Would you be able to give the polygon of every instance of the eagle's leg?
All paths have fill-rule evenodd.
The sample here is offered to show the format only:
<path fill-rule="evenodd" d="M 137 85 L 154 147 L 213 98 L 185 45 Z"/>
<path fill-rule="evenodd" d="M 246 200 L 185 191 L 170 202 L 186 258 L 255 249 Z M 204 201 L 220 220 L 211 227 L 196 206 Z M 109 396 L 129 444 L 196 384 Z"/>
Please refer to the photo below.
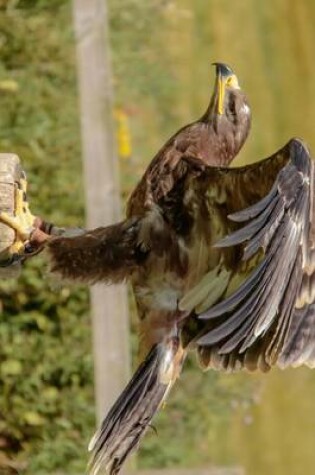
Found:
<path fill-rule="evenodd" d="M 148 253 L 142 251 L 139 247 L 138 237 L 142 218 L 134 217 L 106 227 L 101 227 L 87 231 L 80 229 L 66 229 L 64 233 L 58 236 L 54 236 L 48 240 L 45 246 L 47 256 L 50 261 L 50 270 L 55 273 L 61 278 L 90 283 L 100 282 L 117 283 L 127 279 L 142 266 L 146 259 Z"/>

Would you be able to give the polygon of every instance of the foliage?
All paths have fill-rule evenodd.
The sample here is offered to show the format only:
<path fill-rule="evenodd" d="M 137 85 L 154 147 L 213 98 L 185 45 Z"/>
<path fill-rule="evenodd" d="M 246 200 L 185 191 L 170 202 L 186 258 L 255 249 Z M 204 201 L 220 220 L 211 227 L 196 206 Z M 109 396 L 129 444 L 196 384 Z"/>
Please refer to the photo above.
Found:
<path fill-rule="evenodd" d="M 29 466 L 30 473 L 39 473 L 43 469 L 50 471 L 59 467 L 67 460 L 71 460 L 70 468 L 77 469 L 82 468 L 82 452 L 86 445 L 93 423 L 93 406 L 91 390 L 92 380 L 92 365 L 89 341 L 86 337 L 89 333 L 88 322 L 82 310 L 86 308 L 86 294 L 82 292 L 72 292 L 66 287 L 56 293 L 43 284 L 43 263 L 41 259 L 33 262 L 21 276 L 18 286 L 14 283 L 8 281 L 2 288 L 2 303 L 4 308 L 0 320 L 1 359 L 0 402 L 1 409 L 0 428 L 2 443 L 9 452 L 23 450 L 22 460 L 32 456 Z"/>
<path fill-rule="evenodd" d="M 42 259 L 35 259 L 25 265 L 20 280 L 1 283 L 0 350 L 1 371 L 0 376 L 0 446 L 7 454 L 22 463 L 27 462 L 25 473 L 49 473 L 67 465 L 69 472 L 82 470 L 86 462 L 86 446 L 94 426 L 92 377 L 91 336 L 88 314 L 88 301 L 85 289 L 52 288 Z M 22 1 L 18 2 L 2 2 L 0 17 L 0 96 L 1 106 L 0 129 L 0 146 L 2 151 L 13 151 L 21 157 L 31 185 L 29 192 L 33 210 L 55 222 L 69 225 L 83 223 L 82 180 L 80 170 L 79 134 L 73 38 L 71 30 L 71 15 L 69 1 Z"/>

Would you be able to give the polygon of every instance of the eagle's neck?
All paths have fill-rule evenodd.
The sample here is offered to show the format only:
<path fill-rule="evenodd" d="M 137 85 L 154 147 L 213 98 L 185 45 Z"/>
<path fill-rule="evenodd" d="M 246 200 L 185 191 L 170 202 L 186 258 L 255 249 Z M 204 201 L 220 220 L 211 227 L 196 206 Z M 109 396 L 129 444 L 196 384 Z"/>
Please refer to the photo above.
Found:
<path fill-rule="evenodd" d="M 211 102 L 207 111 L 201 119 L 208 131 L 208 148 L 207 161 L 210 165 L 217 166 L 228 166 L 239 152 L 246 140 L 250 131 L 251 119 L 250 109 L 247 103 L 243 101 L 234 112 L 233 114 L 228 111 L 221 115 L 214 113 Z"/>

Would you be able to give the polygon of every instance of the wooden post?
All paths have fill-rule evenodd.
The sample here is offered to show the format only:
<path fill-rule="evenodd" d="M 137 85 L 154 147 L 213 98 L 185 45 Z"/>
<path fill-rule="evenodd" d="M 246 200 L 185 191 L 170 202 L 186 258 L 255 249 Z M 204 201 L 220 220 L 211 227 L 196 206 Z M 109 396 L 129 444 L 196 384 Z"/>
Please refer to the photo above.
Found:
<path fill-rule="evenodd" d="M 0 153 L 0 210 L 13 216 L 15 204 L 15 187 L 21 177 L 21 169 L 19 157 L 17 155 L 10 153 Z M 13 242 L 15 238 L 15 234 L 14 230 L 2 223 L 0 223 L 0 259 L 6 260 L 9 256 L 6 254 L 6 250 Z M 8 267 L 0 267 L 0 279 L 7 278 L 14 278 L 18 277 L 20 269 L 20 264 L 15 264 Z"/>
<path fill-rule="evenodd" d="M 117 163 L 114 141 L 112 114 L 112 90 L 108 38 L 106 0 L 73 0 L 73 10 L 76 41 L 81 117 L 82 141 L 87 213 L 87 227 L 90 228 L 111 224 L 119 219 L 120 211 Z M 102 419 L 114 400 L 122 389 L 128 377 L 130 365 L 130 359 L 128 339 L 128 322 L 127 295 L 125 286 L 114 286 L 96 285 L 91 288 L 91 305 L 93 328 L 93 340 L 95 383 L 95 391 L 98 423 Z"/>

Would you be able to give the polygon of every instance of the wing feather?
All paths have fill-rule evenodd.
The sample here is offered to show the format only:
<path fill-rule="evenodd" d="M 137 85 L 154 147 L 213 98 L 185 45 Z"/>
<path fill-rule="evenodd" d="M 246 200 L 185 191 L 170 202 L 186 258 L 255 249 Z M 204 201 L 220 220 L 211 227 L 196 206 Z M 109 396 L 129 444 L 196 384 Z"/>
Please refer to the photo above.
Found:
<path fill-rule="evenodd" d="M 314 243 L 315 233 L 313 215 L 314 183 L 314 167 L 307 149 L 301 141 L 294 139 L 273 156 L 260 163 L 240 169 L 206 170 L 209 186 L 219 186 L 225 189 L 225 196 L 229 197 L 230 203 L 225 202 L 227 219 L 235 224 L 234 231 L 221 239 L 215 246 L 220 251 L 242 247 L 242 257 L 229 272 L 230 281 L 239 275 L 241 284 L 231 294 L 227 284 L 227 291 L 216 303 L 196 316 L 202 324 L 195 339 L 201 359 L 206 365 L 223 369 L 238 369 L 245 366 L 249 369 L 259 368 L 265 370 L 277 363 L 280 367 L 304 365 L 315 366 L 315 258 Z M 255 267 L 248 265 L 252 272 L 244 276 L 244 265 L 256 262 Z M 245 189 L 244 184 L 257 183 L 258 190 Z M 234 208 L 241 203 L 239 210 Z"/>

